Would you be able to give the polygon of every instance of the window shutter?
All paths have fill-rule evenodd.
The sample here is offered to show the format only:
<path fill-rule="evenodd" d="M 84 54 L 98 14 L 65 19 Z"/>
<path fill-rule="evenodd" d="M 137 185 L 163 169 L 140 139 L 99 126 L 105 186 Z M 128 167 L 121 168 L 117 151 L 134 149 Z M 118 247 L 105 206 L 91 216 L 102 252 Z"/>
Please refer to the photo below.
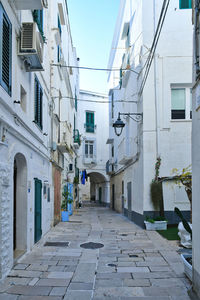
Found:
<path fill-rule="evenodd" d="M 179 8 L 182 9 L 188 9 L 192 8 L 192 0 L 180 0 L 179 4 Z"/>
<path fill-rule="evenodd" d="M 34 120 L 37 125 L 42 129 L 43 117 L 43 92 L 39 82 L 36 76 L 35 78 L 35 111 Z"/>
<path fill-rule="evenodd" d="M 43 113 L 43 92 L 41 86 L 39 90 L 40 90 L 39 94 L 40 94 L 39 103 L 38 107 L 39 106 L 38 116 L 39 114 L 39 125 L 42 130 L 43 126 L 42 125 L 43 121 L 43 117 L 42 119 Z"/>
<path fill-rule="evenodd" d="M 1 4 L 0 5 L 0 22 L 1 26 L 0 31 L 0 36 L 1 40 L 0 47 L 0 64 L 1 68 L 0 73 L 0 82 L 2 86 L 6 91 L 9 95 L 11 95 L 11 91 L 12 71 L 12 26 Z"/>

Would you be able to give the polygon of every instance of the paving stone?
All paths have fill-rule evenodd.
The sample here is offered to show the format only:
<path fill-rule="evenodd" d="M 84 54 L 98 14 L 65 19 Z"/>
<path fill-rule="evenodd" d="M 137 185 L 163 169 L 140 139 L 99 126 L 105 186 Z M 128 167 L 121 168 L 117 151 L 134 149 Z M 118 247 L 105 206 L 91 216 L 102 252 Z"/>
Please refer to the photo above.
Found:
<path fill-rule="evenodd" d="M 37 282 L 36 286 L 54 287 L 67 287 L 69 284 L 70 280 L 68 279 L 59 279 L 52 278 L 48 279 L 41 279 Z"/>
<path fill-rule="evenodd" d="M 122 272 L 125 273 L 133 273 L 137 272 L 146 273 L 150 272 L 149 268 L 145 267 L 118 267 L 117 270 L 118 273 Z"/>
<path fill-rule="evenodd" d="M 130 278 L 130 279 L 132 278 L 131 273 L 97 273 L 96 278 L 99 279 L 109 279 L 112 278 L 110 279 L 114 278 L 112 279 L 116 278 L 114 279 L 121 278 Z"/>
<path fill-rule="evenodd" d="M 50 296 L 64 296 L 66 292 L 67 289 L 64 287 L 54 287 L 51 291 Z"/>
<path fill-rule="evenodd" d="M 29 283 L 28 285 L 33 286 L 38 282 L 39 278 L 33 278 Z"/>
<path fill-rule="evenodd" d="M 25 270 L 30 271 L 47 271 L 48 269 L 48 265 L 33 264 L 32 264 Z"/>
<path fill-rule="evenodd" d="M 0 294 L 0 300 L 17 300 L 18 296 L 16 295 L 14 295 L 10 294 L 12 295 L 6 294 Z"/>
<path fill-rule="evenodd" d="M 136 266 L 135 262 L 118 262 L 115 264 L 119 267 L 132 267 Z"/>
<path fill-rule="evenodd" d="M 180 287 L 175 287 L 171 288 L 167 287 L 158 287 L 152 286 L 154 287 L 144 287 L 143 290 L 145 296 L 159 296 L 157 295 L 164 296 L 185 296 L 187 295 L 187 291 L 186 288 Z"/>
<path fill-rule="evenodd" d="M 166 266 L 149 266 L 150 271 L 155 272 L 171 272 L 172 271 L 170 267 Z"/>
<path fill-rule="evenodd" d="M 68 290 L 92 290 L 93 288 L 93 283 L 85 283 L 73 282 L 69 285 Z"/>
<path fill-rule="evenodd" d="M 24 270 L 30 265 L 26 264 L 23 264 L 19 263 L 21 264 L 16 264 L 13 269 L 16 270 Z"/>
<path fill-rule="evenodd" d="M 65 267 L 66 266 L 52 266 L 48 267 L 48 272 L 55 272 L 60 271 L 64 271 Z"/>
<path fill-rule="evenodd" d="M 23 295 L 30 296 L 45 296 L 49 294 L 51 290 L 51 287 L 46 287 L 48 286 L 43 287 L 37 286 L 31 287 L 33 286 L 11 286 L 7 291 L 8 293 L 13 294 Z"/>
<path fill-rule="evenodd" d="M 67 291 L 67 292 L 63 300 L 79 300 L 77 299 L 86 300 L 90 300 L 92 296 L 92 291 L 76 291 L 71 290 Z"/>
<path fill-rule="evenodd" d="M 48 272 L 47 278 L 63 279 L 69 279 L 73 276 L 73 272 Z"/>
<path fill-rule="evenodd" d="M 98 288 L 94 291 L 94 297 L 98 297 L 101 299 L 103 299 L 103 297 L 127 297 L 144 296 L 144 294 L 142 288 L 138 287 L 103 287 L 105 288 L 102 287 Z"/>
<path fill-rule="evenodd" d="M 6 291 L 10 286 L 17 285 L 26 285 L 30 282 L 31 278 L 26 278 L 10 277 L 12 278 L 8 277 L 7 278 L 3 280 L 0 284 L 0 292 L 2 293 Z"/>
<path fill-rule="evenodd" d="M 21 296 L 17 299 L 20 300 L 62 300 L 62 297 L 52 296 Z"/>
<path fill-rule="evenodd" d="M 172 272 L 157 272 L 141 273 L 133 272 L 132 274 L 133 278 L 144 278 L 148 279 L 153 278 L 161 279 L 162 277 L 162 279 L 167 278 L 176 278 L 176 274 Z"/>
<path fill-rule="evenodd" d="M 148 266 L 146 267 L 155 266 L 155 264 L 158 266 L 168 266 L 167 262 L 164 261 L 160 262 L 148 261 L 143 262 L 145 261 L 141 262 L 136 262 L 136 266 L 143 267 Z"/>
<path fill-rule="evenodd" d="M 128 300 L 132 299 L 137 300 L 171 300 L 171 298 L 166 296 L 156 296 L 158 297 L 154 296 L 153 297 L 149 296 L 151 297 L 133 297 L 135 298 L 129 297 L 120 297 L 120 300 Z"/>
<path fill-rule="evenodd" d="M 9 274 L 10 277 L 27 277 L 25 278 L 29 277 L 33 278 L 34 277 L 40 277 L 40 276 L 42 273 L 38 271 L 34 271 L 18 270 L 12 270 Z"/>
<path fill-rule="evenodd" d="M 78 266 L 75 266 L 71 265 L 73 266 L 64 266 L 64 270 L 62 271 L 67 272 L 75 272 L 75 271 L 77 267 Z"/>
<path fill-rule="evenodd" d="M 97 279 L 95 282 L 95 290 L 96 288 L 105 287 L 119 287 L 123 285 L 123 283 L 122 279 L 118 278 L 119 279 Z"/>
<path fill-rule="evenodd" d="M 124 279 L 123 284 L 123 286 L 132 287 L 146 287 L 151 285 L 149 280 L 147 279 Z"/>
<path fill-rule="evenodd" d="M 80 282 L 84 282 L 88 283 L 93 282 L 95 273 L 96 265 L 97 264 L 91 263 L 92 264 L 86 263 L 88 264 L 82 263 L 78 265 L 74 276 L 72 280 L 73 281 Z"/>
<path fill-rule="evenodd" d="M 152 286 L 165 287 L 175 287 L 180 286 L 184 287 L 184 284 L 180 279 L 176 278 L 170 278 L 166 279 L 150 279 L 150 281 L 152 285 Z"/>

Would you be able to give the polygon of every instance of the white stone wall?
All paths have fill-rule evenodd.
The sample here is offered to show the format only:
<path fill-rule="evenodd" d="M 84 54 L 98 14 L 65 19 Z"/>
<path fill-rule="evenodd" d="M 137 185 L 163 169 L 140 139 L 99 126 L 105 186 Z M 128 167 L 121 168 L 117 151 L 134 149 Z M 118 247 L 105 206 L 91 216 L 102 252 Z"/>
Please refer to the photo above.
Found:
<path fill-rule="evenodd" d="M 110 90 L 114 89 L 114 99 L 132 101 L 137 103 L 114 103 L 114 118 L 111 117 L 111 103 L 109 107 L 110 126 L 109 137 L 114 140 L 115 155 L 114 159 L 116 175 L 123 171 L 125 191 L 125 208 L 127 208 L 127 195 L 126 186 L 128 182 L 132 181 L 132 211 L 141 214 L 145 211 L 153 211 L 150 196 L 150 184 L 155 175 L 156 156 L 160 156 L 162 160 L 160 171 L 160 177 L 172 176 L 172 168 L 182 169 L 191 163 L 191 119 L 183 120 L 171 120 L 171 88 L 178 87 L 187 88 L 187 99 L 189 95 L 189 90 L 192 86 L 192 72 L 191 68 L 192 58 L 192 38 L 191 9 L 179 10 L 179 0 L 174 0 L 170 3 L 156 51 L 156 73 L 153 63 L 141 98 L 137 97 L 144 71 L 140 76 L 129 71 L 125 71 L 122 81 L 122 89 L 119 85 L 120 76 L 119 71 L 111 72 L 108 77 L 108 83 Z M 119 16 L 116 23 L 115 36 L 112 43 L 108 67 L 119 69 L 122 65 L 122 57 L 125 52 L 125 42 L 122 38 L 125 23 L 130 22 L 130 65 L 136 72 L 140 72 L 145 63 L 154 35 L 153 1 L 137 1 L 121 1 Z M 121 118 L 126 125 L 121 136 L 117 138 L 111 125 L 117 120 L 118 112 L 136 112 L 143 113 L 143 122 L 138 124 L 131 120 Z M 177 193 L 176 197 L 180 198 L 180 205 L 174 200 L 172 206 L 171 191 L 164 187 L 164 197 L 166 204 L 166 210 L 173 211 L 175 204 L 184 210 L 189 210 L 189 204 L 186 197 L 181 200 L 182 194 Z M 126 165 L 119 164 L 119 158 L 123 157 L 122 146 L 123 141 L 128 135 L 132 144 L 132 153 L 131 160 Z M 162 1 L 155 1 L 155 23 L 157 24 L 162 4 Z M 157 93 L 157 107 L 154 99 Z M 112 159 L 111 154 L 111 144 L 109 158 Z M 156 110 L 158 116 L 156 120 Z"/>
<path fill-rule="evenodd" d="M 80 91 L 80 96 L 79 96 L 82 101 L 78 101 L 78 107 L 77 116 L 78 128 L 81 135 L 81 146 L 78 152 L 78 164 L 81 171 L 85 169 L 87 170 L 87 173 L 92 173 L 97 174 L 97 184 L 94 188 L 93 193 L 96 194 L 96 200 L 98 200 L 98 193 L 97 191 L 99 187 L 102 187 L 102 198 L 104 203 L 109 203 L 108 190 L 109 178 L 106 173 L 106 163 L 109 157 L 109 147 L 106 143 L 108 138 L 108 134 L 109 129 L 108 124 L 109 121 L 108 116 L 108 100 L 107 96 L 93 92 L 87 91 Z M 91 164 L 85 164 L 85 140 L 94 140 L 95 163 Z M 86 111 L 94 112 L 94 117 L 95 129 L 93 133 L 86 132 L 85 126 L 86 120 Z M 90 189 L 80 185 L 80 198 L 85 198 L 85 195 Z"/>

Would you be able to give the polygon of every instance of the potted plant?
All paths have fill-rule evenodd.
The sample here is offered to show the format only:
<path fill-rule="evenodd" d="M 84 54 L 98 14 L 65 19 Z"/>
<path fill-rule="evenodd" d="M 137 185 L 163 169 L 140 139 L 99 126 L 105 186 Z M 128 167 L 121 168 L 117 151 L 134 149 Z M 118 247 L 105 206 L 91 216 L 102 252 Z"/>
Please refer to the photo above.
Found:
<path fill-rule="evenodd" d="M 184 247 L 188 248 L 192 248 L 192 224 L 186 221 L 181 212 L 177 207 L 175 207 L 175 211 L 176 213 L 180 218 L 182 222 L 180 222 L 178 228 L 179 228 L 179 232 L 178 234 L 181 239 L 181 243 Z M 182 253 L 181 256 L 184 266 L 184 271 L 187 277 L 192 281 L 192 253 Z"/>
<path fill-rule="evenodd" d="M 72 215 L 73 213 L 72 202 L 73 204 L 73 199 L 71 194 L 69 194 L 68 197 L 67 208 L 68 206 L 69 215 Z"/>
<path fill-rule="evenodd" d="M 162 158 L 158 157 L 155 166 L 155 177 L 152 181 L 150 187 L 150 191 L 151 199 L 154 209 L 154 214 L 152 217 L 146 216 L 146 220 L 144 222 L 145 226 L 147 230 L 166 230 L 167 228 L 167 220 L 165 219 L 164 212 L 163 194 L 162 189 L 162 182 L 159 178 L 159 172 L 161 164 L 161 159 Z"/>
<path fill-rule="evenodd" d="M 65 191 L 62 193 L 63 199 L 61 206 L 61 218 L 62 222 L 66 222 L 69 221 L 68 203 L 68 191 Z"/>

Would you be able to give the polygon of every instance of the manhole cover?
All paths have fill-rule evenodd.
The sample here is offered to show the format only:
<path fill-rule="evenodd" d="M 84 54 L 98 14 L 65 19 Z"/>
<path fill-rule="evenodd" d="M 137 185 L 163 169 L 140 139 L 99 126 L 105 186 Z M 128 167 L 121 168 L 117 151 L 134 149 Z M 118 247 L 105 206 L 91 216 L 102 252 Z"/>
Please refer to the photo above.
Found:
<path fill-rule="evenodd" d="M 46 246 L 62 247 L 68 247 L 69 246 L 69 242 L 47 242 L 43 245 Z"/>
<path fill-rule="evenodd" d="M 69 221 L 69 223 L 75 223 L 79 224 L 83 222 L 81 221 Z"/>
<path fill-rule="evenodd" d="M 112 263 L 108 263 L 110 264 L 107 264 L 107 266 L 112 267 L 116 267 L 117 265 Z"/>
<path fill-rule="evenodd" d="M 104 247 L 104 245 L 100 243 L 89 242 L 87 243 L 81 244 L 80 247 L 87 249 L 98 249 Z"/>
<path fill-rule="evenodd" d="M 133 254 L 129 254 L 130 259 L 131 258 L 138 257 L 138 255 Z"/>

